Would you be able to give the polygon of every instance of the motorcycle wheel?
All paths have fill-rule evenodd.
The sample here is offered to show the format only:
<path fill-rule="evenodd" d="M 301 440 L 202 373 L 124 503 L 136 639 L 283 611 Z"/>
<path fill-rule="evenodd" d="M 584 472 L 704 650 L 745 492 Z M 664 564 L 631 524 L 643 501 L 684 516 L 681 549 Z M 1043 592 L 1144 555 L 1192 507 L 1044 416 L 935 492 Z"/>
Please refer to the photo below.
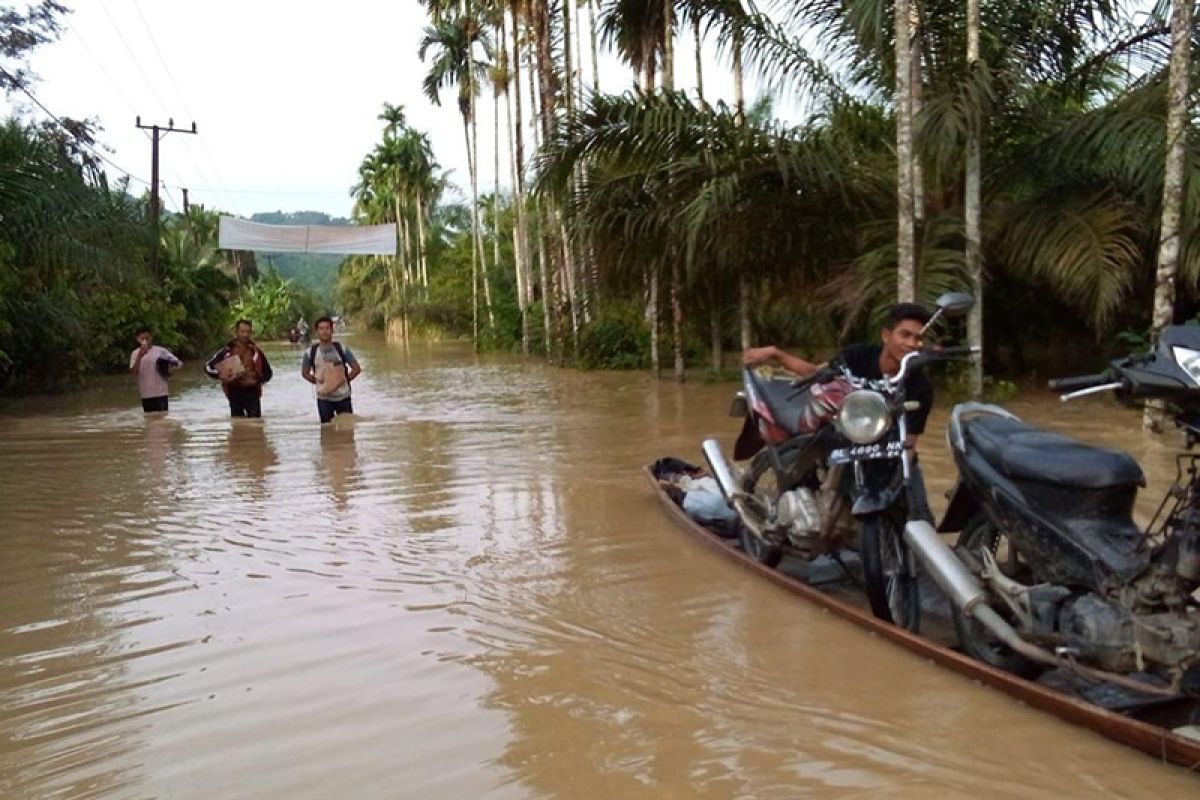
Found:
<path fill-rule="evenodd" d="M 962 614 L 957 608 L 952 608 L 953 623 L 963 652 L 992 666 L 1028 679 L 1034 679 L 1044 671 L 1045 667 L 1022 656 L 1004 645 L 979 622 Z M 973 552 L 986 548 L 996 557 L 1004 573 L 1013 572 L 1009 577 L 1021 580 L 1019 556 L 1011 542 L 985 516 L 978 516 L 969 521 L 959 538 L 955 548 Z M 1014 621 L 1010 612 L 1001 604 L 996 604 L 995 610 L 1010 623 Z"/>
<path fill-rule="evenodd" d="M 919 631 L 920 605 L 918 580 L 908 548 L 904 541 L 897 520 L 888 513 L 869 515 L 862 520 L 860 547 L 866 593 L 873 613 L 876 617 L 913 632 Z"/>
<path fill-rule="evenodd" d="M 771 467 L 769 455 L 766 451 L 760 451 L 752 460 L 742 482 L 743 489 L 767 501 L 773 506 L 778 501 L 779 491 L 774 471 Z M 743 523 L 739 527 L 739 538 L 744 552 L 756 561 L 772 568 L 778 565 L 784 555 L 782 546 L 765 541 L 751 533 Z"/>

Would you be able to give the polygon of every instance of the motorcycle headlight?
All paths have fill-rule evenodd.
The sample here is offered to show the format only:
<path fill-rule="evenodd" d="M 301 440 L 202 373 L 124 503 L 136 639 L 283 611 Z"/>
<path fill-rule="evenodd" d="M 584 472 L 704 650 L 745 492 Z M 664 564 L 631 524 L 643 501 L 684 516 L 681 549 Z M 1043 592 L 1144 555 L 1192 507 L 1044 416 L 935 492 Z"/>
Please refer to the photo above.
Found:
<path fill-rule="evenodd" d="M 1178 365 L 1188 374 L 1195 384 L 1200 385 L 1200 352 L 1187 348 L 1175 346 L 1172 349 L 1172 355 Z"/>
<path fill-rule="evenodd" d="M 877 392 L 865 390 L 851 392 L 843 402 L 836 421 L 837 428 L 847 439 L 856 444 L 869 444 L 878 440 L 889 430 L 891 423 L 891 414 L 886 400 Z"/>

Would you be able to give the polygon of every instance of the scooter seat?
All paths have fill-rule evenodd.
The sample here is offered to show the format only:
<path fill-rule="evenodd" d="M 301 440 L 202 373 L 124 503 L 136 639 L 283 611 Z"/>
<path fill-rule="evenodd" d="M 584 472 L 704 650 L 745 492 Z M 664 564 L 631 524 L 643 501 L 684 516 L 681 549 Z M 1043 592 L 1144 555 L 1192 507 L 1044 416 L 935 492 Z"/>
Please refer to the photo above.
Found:
<path fill-rule="evenodd" d="M 1145 477 L 1137 462 L 1123 452 L 1090 446 L 1069 437 L 1039 429 L 1019 421 L 992 415 L 984 415 L 966 421 L 965 434 L 970 446 L 998 471 L 1012 479 L 1076 488 L 1097 489 L 1132 485 L 1145 486 Z"/>

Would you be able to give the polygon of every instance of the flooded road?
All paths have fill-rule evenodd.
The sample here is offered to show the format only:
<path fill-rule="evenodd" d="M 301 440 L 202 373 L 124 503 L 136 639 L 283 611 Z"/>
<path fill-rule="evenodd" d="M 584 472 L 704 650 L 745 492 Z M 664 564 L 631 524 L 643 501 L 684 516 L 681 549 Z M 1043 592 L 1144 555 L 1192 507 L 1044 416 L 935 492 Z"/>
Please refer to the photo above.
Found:
<path fill-rule="evenodd" d="M 0 408 L 0 793 L 2 797 L 572 798 L 1015 797 L 1196 797 L 1200 778 L 1040 713 L 868 635 L 750 574 L 677 532 L 644 482 L 639 466 L 667 453 L 698 462 L 702 435 L 732 441 L 738 427 L 725 415 L 733 385 L 655 383 L 642 374 L 579 374 L 499 356 L 478 359 L 457 345 L 416 346 L 409 354 L 362 336 L 348 338 L 366 371 L 355 387 L 356 419 L 320 429 L 311 388 L 298 377 L 299 349 L 267 348 L 277 371 L 263 398 L 264 421 L 230 421 L 221 391 L 191 364 L 175 379 L 168 418 L 144 420 L 131 381 L 117 377 L 83 394 L 5 402 Z M 1009 404 L 1017 414 L 1128 450 L 1146 466 L 1153 486 L 1140 509 L 1150 514 L 1174 468 L 1169 442 L 1141 437 L 1135 415 L 1101 399 L 1065 407 L 1040 399 Z M 921 452 L 936 511 L 951 481 L 941 407 Z"/>

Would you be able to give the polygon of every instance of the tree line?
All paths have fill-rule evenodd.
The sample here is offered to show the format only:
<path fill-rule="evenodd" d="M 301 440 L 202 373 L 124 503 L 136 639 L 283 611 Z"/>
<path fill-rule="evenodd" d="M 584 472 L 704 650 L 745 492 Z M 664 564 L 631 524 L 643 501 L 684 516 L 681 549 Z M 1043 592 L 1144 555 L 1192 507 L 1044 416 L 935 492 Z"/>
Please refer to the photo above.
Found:
<path fill-rule="evenodd" d="M 1195 245 L 1197 148 L 1190 99 L 1196 85 L 1192 4 L 1164 1 L 1151 8 L 1087 0 L 829 2 L 825 0 L 637 0 L 425 0 L 421 88 L 431 102 L 454 101 L 461 117 L 470 184 L 460 191 L 438 164 L 427 136 L 408 125 L 403 107 L 383 104 L 380 141 L 364 158 L 353 190 L 355 222 L 396 222 L 400 246 L 396 258 L 352 257 L 341 263 L 335 291 L 338 308 L 400 340 L 430 335 L 469 335 L 479 347 L 516 348 L 563 365 L 665 368 L 682 380 L 687 366 L 719 369 L 724 352 L 765 340 L 799 344 L 816 353 L 852 335 L 867 335 L 881 309 L 898 299 L 930 300 L 945 289 L 968 289 L 983 299 L 969 329 L 990 374 L 1022 374 L 1090 352 L 1097 363 L 1106 351 L 1196 314 L 1200 253 Z M 126 335 L 147 322 L 183 352 L 210 344 L 234 313 L 270 319 L 268 329 L 316 312 L 318 301 L 247 255 L 216 250 L 214 211 L 168 217 L 160 240 L 163 274 L 149 275 L 146 199 L 105 174 L 88 124 L 70 120 L 36 125 L 13 119 L 0 136 L 0 383 L 25 390 L 71 382 L 91 370 L 117 365 Z M 45 0 L 24 14 L 2 9 L 0 89 L 24 87 L 21 56 L 56 35 L 61 6 Z M 731 103 L 705 96 L 703 57 L 688 69 L 676 62 L 676 47 L 686 36 L 700 53 L 714 53 L 735 81 Z M 599 52 L 618 54 L 632 79 L 623 92 L 599 93 Z M 480 187 L 479 140 L 491 133 L 494 183 Z M 746 76 L 757 76 L 769 95 L 747 100 Z M 479 109 L 493 108 L 491 132 L 480 131 Z M 788 105 L 804 110 L 786 122 L 774 110 Z"/>
<path fill-rule="evenodd" d="M 439 104 L 452 89 L 462 120 L 471 191 L 436 231 L 446 185 L 399 108 L 386 107 L 384 140 L 367 161 L 357 190 L 364 220 L 404 219 L 404 251 L 392 273 L 386 265 L 343 267 L 342 293 L 400 330 L 425 315 L 454 323 L 454 315 L 424 313 L 434 246 L 469 268 L 469 283 L 456 297 L 470 306 L 470 333 L 480 345 L 512 343 L 561 363 L 644 365 L 658 372 L 668 360 L 681 380 L 687 364 L 720 366 L 722 351 L 768 340 L 799 342 L 817 349 L 868 331 L 882 309 L 898 299 L 928 301 L 945 289 L 967 289 L 982 298 L 968 329 L 990 372 L 1019 374 L 1069 358 L 1085 345 L 1099 357 L 1117 340 L 1148 336 L 1166 323 L 1195 316 L 1200 255 L 1193 238 L 1197 217 L 1196 146 L 1190 99 L 1196 84 L 1192 4 L 1162 1 L 1152 7 L 1092 0 L 829 2 L 825 0 L 576 0 L 424 0 L 429 19 L 420 50 L 428 69 L 421 86 Z M 686 35 L 699 53 L 717 53 L 737 87 L 730 104 L 705 97 L 702 58 L 689 69 L 693 85 L 682 89 L 674 51 Z M 495 172 L 508 178 L 505 192 L 478 193 L 478 109 L 493 103 Z M 625 92 L 598 93 L 598 51 L 606 47 L 623 59 L 633 80 Z M 805 109 L 800 121 L 783 122 L 772 111 L 773 100 Z M 746 101 L 747 73 L 771 87 L 770 97 Z"/>

